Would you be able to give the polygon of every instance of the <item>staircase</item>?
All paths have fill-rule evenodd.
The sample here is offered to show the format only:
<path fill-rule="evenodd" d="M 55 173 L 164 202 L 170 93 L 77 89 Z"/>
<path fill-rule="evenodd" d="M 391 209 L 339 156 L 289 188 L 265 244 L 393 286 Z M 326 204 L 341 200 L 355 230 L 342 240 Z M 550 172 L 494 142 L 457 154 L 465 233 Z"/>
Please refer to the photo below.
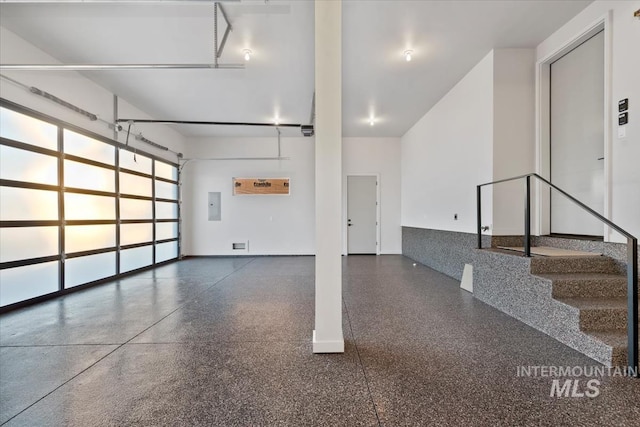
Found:
<path fill-rule="evenodd" d="M 478 265 L 479 275 L 474 274 L 474 292 L 480 299 L 518 318 L 577 350 L 609 366 L 625 364 L 631 369 L 638 370 L 638 325 L 634 323 L 629 324 L 628 348 L 623 347 L 620 330 L 626 322 L 626 313 L 624 301 L 618 294 L 620 290 L 608 290 L 605 282 L 617 280 L 615 276 L 621 273 L 619 267 L 626 262 L 628 287 L 634 294 L 638 295 L 638 239 L 622 228 L 537 173 L 528 174 L 477 185 L 476 190 L 477 212 L 477 248 L 474 266 Z M 604 257 L 598 261 L 594 261 L 591 253 L 586 259 L 571 257 L 560 259 L 540 261 L 530 258 L 536 237 L 531 235 L 532 181 L 548 187 L 627 239 L 626 261 Z M 526 260 L 516 263 L 512 271 L 504 270 L 505 266 L 498 264 L 491 267 L 491 261 L 483 254 L 482 188 L 506 182 L 525 181 L 524 225 L 523 250 Z M 629 310 L 637 317 L 638 301 L 630 294 L 628 300 Z M 511 282 L 505 288 L 500 281 L 507 277 Z M 603 243 L 604 254 L 610 250 L 610 243 Z M 477 277 L 479 280 L 479 292 L 475 293 Z M 481 264 L 483 257 L 489 266 Z M 493 271 L 489 268 L 503 269 Z M 569 291 L 570 296 L 562 294 Z M 538 240 L 548 237 L 542 236 Z"/>
<path fill-rule="evenodd" d="M 582 336 L 582 343 L 577 350 L 609 366 L 627 366 L 627 280 L 616 261 L 608 257 L 600 257 L 570 258 L 532 258 L 531 263 L 531 275 L 549 283 L 552 299 L 565 306 L 568 313 L 567 320 L 571 323 L 566 325 L 569 331 L 578 331 Z"/>
<path fill-rule="evenodd" d="M 528 258 L 518 253 L 494 248 L 475 251 L 473 263 L 474 273 L 474 294 L 479 299 L 547 334 L 580 352 L 607 366 L 627 366 L 627 281 L 623 266 L 619 260 L 606 256 L 535 256 Z"/>

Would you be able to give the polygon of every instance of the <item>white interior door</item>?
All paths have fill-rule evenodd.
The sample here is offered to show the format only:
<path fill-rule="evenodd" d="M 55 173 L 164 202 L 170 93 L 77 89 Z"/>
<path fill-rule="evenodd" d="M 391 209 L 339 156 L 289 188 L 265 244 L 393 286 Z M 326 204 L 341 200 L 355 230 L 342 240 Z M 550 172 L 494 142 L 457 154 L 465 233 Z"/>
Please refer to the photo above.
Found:
<path fill-rule="evenodd" d="M 347 242 L 349 254 L 377 254 L 377 176 L 347 176 Z"/>
<path fill-rule="evenodd" d="M 567 192 L 602 215 L 604 208 L 604 33 L 600 32 L 556 61 L 551 64 L 551 112 L 550 116 L 551 130 L 551 182 Z M 551 233 L 561 234 L 603 236 L 604 225 L 560 194 L 552 190 L 551 195 Z"/>

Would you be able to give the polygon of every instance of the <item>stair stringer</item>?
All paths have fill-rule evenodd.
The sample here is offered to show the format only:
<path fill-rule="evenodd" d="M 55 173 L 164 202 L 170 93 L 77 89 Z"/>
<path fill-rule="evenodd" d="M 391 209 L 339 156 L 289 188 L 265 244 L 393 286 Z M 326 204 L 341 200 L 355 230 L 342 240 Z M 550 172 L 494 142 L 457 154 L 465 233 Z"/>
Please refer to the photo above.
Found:
<path fill-rule="evenodd" d="M 538 260 L 550 260 L 546 258 L 529 258 L 492 251 L 475 249 L 472 262 L 474 271 L 474 296 L 484 302 L 536 329 L 550 336 L 581 353 L 607 366 L 620 363 L 619 356 L 614 357 L 614 350 L 611 346 L 580 330 L 580 309 L 553 299 L 552 292 L 552 281 L 535 275 L 530 272 L 534 261 L 534 272 Z M 567 264 L 576 263 L 576 260 L 567 260 Z M 611 265 L 615 267 L 615 263 L 611 259 Z"/>

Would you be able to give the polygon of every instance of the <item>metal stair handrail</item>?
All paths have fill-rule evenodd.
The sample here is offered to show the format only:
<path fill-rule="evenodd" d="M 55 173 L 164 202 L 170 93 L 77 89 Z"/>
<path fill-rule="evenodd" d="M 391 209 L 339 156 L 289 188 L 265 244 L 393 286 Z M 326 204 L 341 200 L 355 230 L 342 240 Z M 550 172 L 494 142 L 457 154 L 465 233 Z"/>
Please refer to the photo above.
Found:
<path fill-rule="evenodd" d="M 481 191 L 482 187 L 516 180 L 525 179 L 526 193 L 525 199 L 524 244 L 525 257 L 531 257 L 531 177 L 535 178 L 551 187 L 593 216 L 597 218 L 605 224 L 627 238 L 627 324 L 628 346 L 628 359 L 627 363 L 629 375 L 638 376 L 638 239 L 634 236 L 558 187 L 536 173 L 527 174 L 477 185 L 477 227 L 478 249 L 482 249 L 481 200 Z"/>

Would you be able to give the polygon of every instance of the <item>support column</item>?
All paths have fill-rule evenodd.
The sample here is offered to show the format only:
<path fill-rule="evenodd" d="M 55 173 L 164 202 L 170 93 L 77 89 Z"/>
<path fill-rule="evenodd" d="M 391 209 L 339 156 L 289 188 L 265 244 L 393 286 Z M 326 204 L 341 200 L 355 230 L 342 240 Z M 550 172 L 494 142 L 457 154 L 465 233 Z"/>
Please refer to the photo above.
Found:
<path fill-rule="evenodd" d="M 315 329 L 313 333 L 313 353 L 344 353 L 344 341 L 342 327 L 342 276 L 341 245 L 342 201 L 342 120 L 341 105 L 342 91 L 341 72 L 341 22 L 342 0 L 315 0 L 315 80 L 316 102 L 315 137 L 316 250 L 315 263 Z"/>

